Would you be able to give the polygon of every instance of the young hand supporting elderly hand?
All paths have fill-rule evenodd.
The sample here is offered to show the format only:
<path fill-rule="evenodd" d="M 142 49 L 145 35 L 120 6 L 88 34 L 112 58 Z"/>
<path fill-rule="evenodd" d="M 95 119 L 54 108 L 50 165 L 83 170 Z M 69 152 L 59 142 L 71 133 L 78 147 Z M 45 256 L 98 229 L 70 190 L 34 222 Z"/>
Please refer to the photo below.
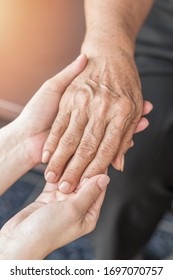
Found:
<path fill-rule="evenodd" d="M 57 184 L 47 184 L 40 196 L 35 201 L 20 212 L 5 224 L 0 233 L 0 259 L 43 259 L 52 251 L 90 232 L 95 228 L 99 215 L 100 209 L 102 205 L 104 198 L 107 184 L 109 183 L 109 177 L 105 175 L 98 175 L 85 181 L 81 188 L 75 192 L 70 194 L 63 194 L 57 190 Z"/>
<path fill-rule="evenodd" d="M 95 227 L 99 214 L 100 209 L 104 198 L 106 186 L 110 179 L 105 175 L 97 175 L 87 181 L 73 193 L 68 196 L 57 191 L 57 185 L 47 184 L 43 192 L 35 202 L 20 212 L 8 222 L 2 229 L 0 233 L 0 259 L 42 259 L 51 251 L 89 232 Z M 22 175 L 37 164 L 41 162 L 41 154 L 44 143 L 49 133 L 52 124 L 58 110 L 59 102 L 64 91 L 79 72 L 83 70 L 87 62 L 86 56 L 82 55 L 74 62 L 64 70 L 44 84 L 33 97 L 16 120 L 0 130 L 0 152 L 0 169 L 1 173 L 0 190 L 1 194 Z M 146 124 L 141 122 L 138 128 L 140 130 L 144 128 Z"/>
<path fill-rule="evenodd" d="M 1 176 L 0 185 L 0 195 L 17 180 L 22 175 L 41 162 L 42 149 L 58 110 L 59 102 L 64 91 L 76 76 L 83 70 L 87 63 L 87 59 L 85 55 L 81 55 L 74 62 L 58 74 L 44 83 L 38 91 L 29 102 L 16 120 L 0 130 L 0 172 Z"/>
<path fill-rule="evenodd" d="M 103 174 L 101 174 L 84 182 L 82 186 L 73 193 L 69 195 L 64 195 L 57 191 L 57 185 L 47 184 L 40 196 L 32 203 L 6 223 L 0 231 L 0 259 L 41 259 L 54 250 L 93 230 L 96 224 L 104 197 L 107 185 L 109 181 L 109 177 Z M 60 98 L 67 86 L 78 73 L 83 70 L 87 61 L 86 56 L 82 55 L 74 62 L 64 70 L 44 84 L 41 88 L 26 106 L 18 118 L 10 124 L 0 130 L 0 172 L 1 176 L 0 189 L 1 194 L 17 179 L 35 165 L 41 161 L 41 153 L 43 145 L 57 111 Z"/>

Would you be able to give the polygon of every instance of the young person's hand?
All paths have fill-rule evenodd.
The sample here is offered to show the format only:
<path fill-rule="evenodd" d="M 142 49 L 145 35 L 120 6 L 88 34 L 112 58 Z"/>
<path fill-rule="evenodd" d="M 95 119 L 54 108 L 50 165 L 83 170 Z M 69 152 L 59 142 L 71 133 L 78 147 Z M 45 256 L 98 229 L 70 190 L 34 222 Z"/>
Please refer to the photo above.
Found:
<path fill-rule="evenodd" d="M 87 58 L 83 53 L 72 63 L 63 70 L 56 75 L 45 82 L 25 107 L 24 109 L 16 121 L 18 122 L 19 132 L 21 139 L 24 143 L 27 150 L 28 155 L 33 165 L 35 165 L 41 162 L 42 152 L 43 145 L 48 135 L 54 120 L 56 116 L 59 109 L 59 103 L 61 98 L 65 91 L 73 80 L 85 67 L 87 63 Z M 69 113 L 65 110 L 62 116 L 62 123 L 59 123 L 60 127 L 60 130 L 63 130 L 64 123 L 63 122 L 68 114 Z"/>
<path fill-rule="evenodd" d="M 62 71 L 52 78 L 46 81 L 25 107 L 19 117 L 9 124 L 0 130 L 0 172 L 1 176 L 0 185 L 0 195 L 15 182 L 19 178 L 37 164 L 41 163 L 42 148 L 47 137 L 50 129 L 58 111 L 59 106 L 59 102 L 65 90 L 76 76 L 83 70 L 87 63 L 87 57 L 84 55 L 80 55 L 77 60 L 76 60 Z M 64 111 L 64 115 L 68 114 Z"/>
<path fill-rule="evenodd" d="M 44 190 L 34 203 L 31 204 L 21 211 L 4 225 L 0 233 L 0 259 L 44 259 L 50 252 L 90 232 L 95 228 L 104 198 L 109 178 L 107 175 L 98 175 L 83 182 L 82 186 L 74 192 L 70 194 L 63 194 L 57 190 L 57 186 L 53 184 L 47 184 Z"/>

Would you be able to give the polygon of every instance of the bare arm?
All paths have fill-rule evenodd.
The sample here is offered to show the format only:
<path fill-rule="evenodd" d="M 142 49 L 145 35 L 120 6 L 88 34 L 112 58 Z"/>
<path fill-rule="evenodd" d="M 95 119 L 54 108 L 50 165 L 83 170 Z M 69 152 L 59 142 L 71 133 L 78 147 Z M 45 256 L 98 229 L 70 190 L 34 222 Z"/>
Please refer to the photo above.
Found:
<path fill-rule="evenodd" d="M 82 51 L 88 54 L 92 55 L 88 46 L 94 47 L 96 52 L 99 48 L 100 49 L 106 45 L 111 45 L 123 48 L 128 52 L 134 53 L 135 40 L 138 33 L 153 4 L 153 0 L 102 0 L 104 1 L 96 0 L 85 0 L 85 10 L 86 28 L 86 32 L 85 39 L 83 44 Z"/>
<path fill-rule="evenodd" d="M 30 169 L 32 168 L 32 164 L 29 159 L 25 149 L 25 147 L 20 134 L 20 127 L 18 127 L 17 122 L 18 121 L 15 121 L 10 124 L 4 128 L 0 129 L 0 172 L 1 176 L 0 183 L 0 195 L 21 176 Z"/>

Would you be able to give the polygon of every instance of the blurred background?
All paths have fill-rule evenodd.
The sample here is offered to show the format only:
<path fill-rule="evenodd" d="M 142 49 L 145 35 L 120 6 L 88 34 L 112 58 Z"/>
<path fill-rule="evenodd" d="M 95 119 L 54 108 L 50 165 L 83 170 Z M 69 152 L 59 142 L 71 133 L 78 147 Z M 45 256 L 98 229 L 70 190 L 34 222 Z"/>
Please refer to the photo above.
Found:
<path fill-rule="evenodd" d="M 75 58 L 79 53 L 84 34 L 84 27 L 83 0 L 0 0 L 0 128 L 18 115 L 22 108 L 37 90 L 43 82 L 61 70 Z M 0 227 L 13 215 L 32 201 L 41 191 L 44 185 L 44 179 L 42 175 L 42 168 L 31 170 L 31 171 L 14 184 L 0 199 Z M 151 239 L 144 249 L 142 254 L 137 257 L 147 259 L 159 259 L 172 258 L 173 246 L 173 217 L 168 213 L 157 227 Z M 48 259 L 92 259 L 94 256 L 86 236 L 54 252 L 48 256 Z"/>
<path fill-rule="evenodd" d="M 20 105 L 25 105 L 42 83 L 62 69 L 68 64 L 79 54 L 80 48 L 84 33 L 83 1 L 79 0 L 12 0 L 0 0 L 0 116 L 6 118 L 12 118 L 20 109 Z"/>

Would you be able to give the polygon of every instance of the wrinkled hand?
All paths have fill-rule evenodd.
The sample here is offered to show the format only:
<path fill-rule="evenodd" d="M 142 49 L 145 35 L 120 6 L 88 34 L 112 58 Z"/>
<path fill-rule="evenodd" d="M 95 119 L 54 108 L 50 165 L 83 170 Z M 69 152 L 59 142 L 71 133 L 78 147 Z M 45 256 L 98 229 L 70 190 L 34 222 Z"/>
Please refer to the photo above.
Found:
<path fill-rule="evenodd" d="M 83 70 L 87 63 L 87 59 L 85 55 L 81 55 L 72 63 L 63 70 L 53 77 L 45 82 L 25 107 L 23 111 L 15 121 L 17 123 L 17 127 L 19 127 L 20 140 L 24 143 L 25 150 L 27 150 L 28 158 L 31 162 L 33 166 L 41 162 L 41 157 L 43 145 L 48 136 L 50 129 L 55 118 L 57 113 L 60 99 L 66 89 L 75 77 Z"/>
<path fill-rule="evenodd" d="M 21 211 L 4 225 L 0 233 L 0 259 L 42 259 L 54 250 L 90 232 L 95 228 L 99 215 L 100 209 L 102 205 L 104 198 L 107 184 L 109 183 L 109 177 L 105 175 L 98 175 L 84 182 L 81 188 L 77 189 L 76 192 L 69 194 L 63 194 L 57 190 L 57 186 L 52 184 L 47 184 L 41 195 L 37 198 L 35 202 L 31 204 Z"/>
<path fill-rule="evenodd" d="M 83 72 L 77 77 L 73 81 L 61 98 L 58 114 L 52 127 L 51 132 L 44 146 L 42 161 L 46 162 L 50 161 L 45 173 L 45 177 L 48 182 L 56 182 L 60 180 L 59 185 L 59 189 L 64 192 L 72 192 L 81 180 L 103 172 L 113 160 L 114 162 L 114 167 L 119 170 L 123 170 L 123 161 L 124 155 L 132 145 L 132 138 L 135 130 L 139 131 L 140 127 L 136 128 L 142 116 L 143 106 L 140 83 L 134 60 L 128 54 L 122 51 L 118 50 L 115 56 L 97 57 L 91 58 Z M 146 119 L 142 119 L 146 126 Z"/>

